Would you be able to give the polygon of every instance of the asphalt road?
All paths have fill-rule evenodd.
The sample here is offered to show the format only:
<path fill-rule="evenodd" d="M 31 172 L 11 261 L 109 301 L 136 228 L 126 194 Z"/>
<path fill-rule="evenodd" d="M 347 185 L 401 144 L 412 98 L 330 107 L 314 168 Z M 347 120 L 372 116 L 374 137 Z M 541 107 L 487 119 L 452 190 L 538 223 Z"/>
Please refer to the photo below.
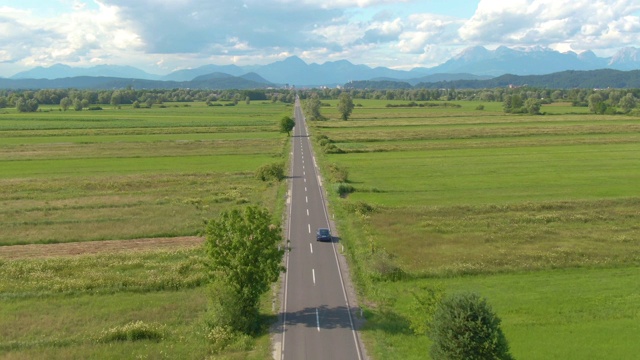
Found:
<path fill-rule="evenodd" d="M 312 359 L 363 359 L 352 315 L 354 309 L 350 307 L 338 254 L 339 243 L 335 236 L 332 242 L 317 242 L 315 234 L 319 227 L 329 228 L 330 224 L 324 201 L 320 180 L 311 151 L 311 147 L 299 101 L 296 99 L 295 114 L 296 125 L 294 130 L 288 232 L 291 250 L 286 258 L 287 268 L 284 283 L 282 323 L 280 358 L 289 360 Z"/>

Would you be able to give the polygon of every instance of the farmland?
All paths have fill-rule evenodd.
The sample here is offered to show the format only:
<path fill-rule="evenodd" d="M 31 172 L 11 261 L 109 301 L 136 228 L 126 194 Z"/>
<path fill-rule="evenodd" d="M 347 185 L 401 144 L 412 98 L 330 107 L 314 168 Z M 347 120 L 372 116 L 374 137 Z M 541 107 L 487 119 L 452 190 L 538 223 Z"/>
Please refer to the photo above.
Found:
<path fill-rule="evenodd" d="M 499 316 L 513 354 L 517 359 L 627 358 L 640 351 L 637 341 L 640 262 L 640 156 L 640 118 L 627 115 L 595 115 L 582 108 L 560 103 L 542 106 L 543 116 L 504 114 L 499 104 L 462 101 L 426 107 L 386 107 L 401 101 L 355 99 L 356 107 L 349 121 L 339 121 L 334 100 L 321 110 L 331 120 L 309 123 L 314 138 L 323 135 L 343 153 L 323 153 L 319 144 L 315 150 L 326 178 L 331 180 L 330 165 L 348 170 L 347 184 L 356 190 L 341 198 L 333 189 L 339 184 L 329 184 L 330 200 L 344 250 L 349 256 L 367 323 L 362 331 L 370 355 L 376 359 L 423 359 L 428 351 L 429 337 L 414 331 L 416 297 L 432 288 L 449 292 L 472 290 L 487 298 Z M 50 358 L 205 358 L 213 353 L 206 331 L 208 283 L 201 236 L 204 221 L 231 207 L 253 204 L 265 205 L 275 214 L 282 213 L 284 184 L 258 182 L 253 173 L 260 165 L 284 160 L 289 140 L 278 132 L 278 120 L 293 109 L 281 103 L 256 103 L 210 107 L 202 103 L 177 103 L 138 109 L 105 107 L 102 111 L 58 111 L 57 107 L 42 107 L 40 112 L 18 114 L 11 109 L 0 112 L 0 288 L 0 357 L 13 359 Z M 266 334 L 255 339 L 239 338 L 220 357 L 235 359 L 261 359 L 269 357 L 269 340 Z M 113 340 L 139 333 L 139 341 Z"/>
<path fill-rule="evenodd" d="M 281 213 L 284 184 L 258 181 L 254 175 L 256 169 L 265 164 L 284 161 L 288 143 L 286 135 L 279 133 L 277 125 L 282 115 L 290 115 L 292 108 L 282 103 L 256 103 L 209 107 L 202 103 L 168 103 L 150 108 L 106 107 L 101 111 L 58 111 L 57 107 L 41 107 L 41 112 L 21 114 L 6 108 L 0 116 L 0 226 L 0 295 L 3 305 L 0 310 L 0 357 L 9 359 L 56 358 L 205 358 L 215 353 L 207 339 L 208 276 L 202 244 L 204 221 L 229 208 L 249 204 L 265 205 L 274 214 Z M 229 345 L 222 356 L 237 359 L 263 359 L 270 350 L 269 337 L 265 334 L 257 338 L 239 338 Z M 139 341 L 121 341 L 129 337 Z"/>
<path fill-rule="evenodd" d="M 331 200 L 346 251 L 350 253 L 369 322 L 363 332 L 370 353 L 376 358 L 393 359 L 425 358 L 430 340 L 410 327 L 416 315 L 415 297 L 423 289 L 444 289 L 445 293 L 472 289 L 487 298 L 503 321 L 502 326 L 516 359 L 576 358 L 626 358 L 640 349 L 629 336 L 637 330 L 638 314 L 636 306 L 640 289 L 634 280 L 640 273 L 640 214 L 637 209 L 640 202 L 640 141 L 640 119 L 634 116 L 589 114 L 582 108 L 554 105 L 542 107 L 543 116 L 504 114 L 499 103 L 487 103 L 483 110 L 478 110 L 478 101 L 426 107 L 386 107 L 400 102 L 358 99 L 351 120 L 340 122 L 333 106 L 323 108 L 323 114 L 333 120 L 311 124 L 314 136 L 325 136 L 341 153 L 322 154 L 325 175 L 331 176 L 326 163 L 348 171 L 348 184 L 356 190 L 343 198 L 332 192 Z"/>

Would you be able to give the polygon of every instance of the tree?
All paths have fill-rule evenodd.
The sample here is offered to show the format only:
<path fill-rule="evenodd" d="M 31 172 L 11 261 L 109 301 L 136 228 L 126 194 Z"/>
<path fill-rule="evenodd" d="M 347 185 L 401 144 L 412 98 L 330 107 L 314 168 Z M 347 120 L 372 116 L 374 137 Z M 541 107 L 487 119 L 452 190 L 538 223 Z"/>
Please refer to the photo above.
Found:
<path fill-rule="evenodd" d="M 594 93 L 588 97 L 588 106 L 590 111 L 597 114 L 603 114 L 606 109 L 606 104 L 604 104 L 604 101 L 602 96 L 598 93 Z"/>
<path fill-rule="evenodd" d="M 113 107 L 117 107 L 121 104 L 123 97 L 121 92 L 119 91 L 114 91 L 111 96 L 110 101 L 110 102 Z"/>
<path fill-rule="evenodd" d="M 278 245 L 282 243 L 281 227 L 271 223 L 271 216 L 266 209 L 261 209 L 255 206 L 248 206 L 242 211 L 238 209 L 224 212 L 218 218 L 208 222 L 206 230 L 206 249 L 215 278 L 223 282 L 234 292 L 239 312 L 245 318 L 235 323 L 244 324 L 241 329 L 233 329 L 249 333 L 257 330 L 259 304 L 260 296 L 268 290 L 271 284 L 277 280 L 281 272 L 285 270 L 281 263 L 284 252 Z"/>
<path fill-rule="evenodd" d="M 354 108 L 354 104 L 352 99 L 350 95 L 346 92 L 342 92 L 339 97 L 338 107 L 338 111 L 341 115 L 341 119 L 345 121 L 349 118 Z"/>
<path fill-rule="evenodd" d="M 67 97 L 65 97 L 60 100 L 60 106 L 63 111 L 67 111 L 71 105 L 72 103 L 71 99 Z"/>
<path fill-rule="evenodd" d="M 262 181 L 272 181 L 270 180 L 280 181 L 285 178 L 285 167 L 283 162 L 275 162 L 273 163 L 264 165 L 259 168 L 258 169 L 255 174 L 256 178 Z"/>
<path fill-rule="evenodd" d="M 15 103 L 16 105 L 16 110 L 19 112 L 36 112 L 38 109 L 39 105 L 37 100 L 33 99 L 26 100 L 22 98 L 18 98 Z"/>
<path fill-rule="evenodd" d="M 321 102 L 319 97 L 317 93 L 312 93 L 310 97 L 305 101 L 304 105 L 306 114 L 309 120 L 314 121 L 324 119 L 320 112 L 321 106 Z"/>
<path fill-rule="evenodd" d="M 292 131 L 295 126 L 295 120 L 288 116 L 285 116 L 281 119 L 280 124 L 280 132 L 285 133 L 289 136 L 291 131 Z"/>
<path fill-rule="evenodd" d="M 505 113 L 511 113 L 512 109 L 512 99 L 511 101 L 512 95 L 508 94 L 504 96 L 503 103 L 503 109 Z"/>
<path fill-rule="evenodd" d="M 76 98 L 77 99 L 73 100 L 73 107 L 75 111 L 82 111 L 83 108 L 82 103 L 80 99 Z"/>
<path fill-rule="evenodd" d="M 432 343 L 430 350 L 430 354 L 433 359 L 512 359 L 507 341 L 500 327 L 501 321 L 485 300 L 475 293 L 459 293 L 445 297 L 440 303 L 434 314 L 429 333 Z"/>
<path fill-rule="evenodd" d="M 530 98 L 526 100 L 525 105 L 526 108 L 529 114 L 533 115 L 537 115 L 540 114 L 541 104 L 540 100 L 534 98 Z"/>
<path fill-rule="evenodd" d="M 627 113 L 629 112 L 636 107 L 637 103 L 636 99 L 632 93 L 628 93 L 623 97 L 621 98 L 618 104 L 618 105 L 623 111 L 623 112 Z"/>

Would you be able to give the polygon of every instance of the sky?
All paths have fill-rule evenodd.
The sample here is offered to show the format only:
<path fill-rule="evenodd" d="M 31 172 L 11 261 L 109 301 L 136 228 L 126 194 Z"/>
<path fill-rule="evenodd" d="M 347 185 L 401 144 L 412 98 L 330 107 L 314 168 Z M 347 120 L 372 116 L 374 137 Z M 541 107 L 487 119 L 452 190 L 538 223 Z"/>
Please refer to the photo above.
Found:
<path fill-rule="evenodd" d="M 483 46 L 491 50 L 499 46 L 518 47 L 542 47 L 562 51 L 594 51 L 598 56 L 607 57 L 625 47 L 640 47 L 640 0 L 179 0 L 0 0 L 0 78 L 39 66 L 47 67 L 58 63 L 79 67 L 99 65 L 130 65 L 154 74 L 166 74 L 176 70 L 211 64 L 262 65 L 296 55 L 308 63 L 348 60 L 352 63 L 406 70 L 416 67 L 431 67 L 441 64 L 470 46 Z"/>

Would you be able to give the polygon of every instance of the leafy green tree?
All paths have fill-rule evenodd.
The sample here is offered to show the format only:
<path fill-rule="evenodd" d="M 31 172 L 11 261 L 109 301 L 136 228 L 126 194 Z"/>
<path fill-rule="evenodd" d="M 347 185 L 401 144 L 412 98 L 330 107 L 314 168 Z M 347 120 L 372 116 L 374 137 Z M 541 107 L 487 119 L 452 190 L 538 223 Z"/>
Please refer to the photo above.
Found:
<path fill-rule="evenodd" d="M 429 336 L 432 341 L 430 354 L 433 359 L 468 359 L 472 360 L 499 359 L 512 359 L 507 341 L 500 327 L 501 321 L 485 300 L 475 293 L 458 293 L 445 297 L 440 303 L 434 314 L 429 331 Z"/>
<path fill-rule="evenodd" d="M 122 93 L 119 91 L 114 91 L 111 96 L 110 100 L 110 104 L 114 107 L 117 107 L 122 103 L 123 97 Z"/>
<path fill-rule="evenodd" d="M 215 278 L 225 282 L 228 287 L 235 294 L 236 304 L 243 319 L 235 324 L 244 324 L 243 328 L 235 330 L 247 333 L 255 332 L 259 325 L 259 301 L 262 294 L 269 290 L 271 284 L 277 280 L 281 272 L 285 270 L 281 262 L 284 251 L 278 247 L 282 242 L 282 232 L 279 225 L 272 224 L 269 212 L 265 209 L 261 209 L 255 206 L 249 206 L 242 210 L 236 209 L 224 212 L 218 218 L 208 222 L 206 230 L 206 249 Z"/>
<path fill-rule="evenodd" d="M 355 106 L 351 97 L 348 92 L 344 92 L 339 95 L 338 110 L 341 116 L 341 119 L 345 121 L 349 118 Z"/>
<path fill-rule="evenodd" d="M 604 100 L 600 93 L 593 93 L 595 94 L 591 94 L 588 98 L 588 106 L 590 111 L 594 113 L 601 114 L 603 114 L 606 109 L 606 104 L 604 104 Z"/>
<path fill-rule="evenodd" d="M 19 112 L 36 112 L 38 109 L 39 105 L 37 101 L 38 100 L 32 99 L 26 100 L 22 98 L 18 98 L 15 103 L 16 105 L 16 110 Z"/>
<path fill-rule="evenodd" d="M 60 107 L 63 111 L 67 111 L 72 104 L 71 98 L 65 97 L 60 100 Z"/>
<path fill-rule="evenodd" d="M 280 124 L 280 132 L 285 133 L 289 136 L 291 131 L 292 131 L 295 126 L 295 120 L 288 116 L 285 116 L 281 119 Z"/>
<path fill-rule="evenodd" d="M 75 98 L 77 99 L 73 100 L 73 107 L 75 111 L 82 111 L 83 108 L 81 100 L 79 98 Z"/>
<path fill-rule="evenodd" d="M 637 104 L 637 100 L 636 99 L 632 93 L 628 93 L 623 97 L 621 98 L 618 104 L 619 107 L 626 113 L 630 112 L 631 110 L 635 108 Z"/>
<path fill-rule="evenodd" d="M 260 167 L 256 172 L 256 178 L 263 181 L 268 181 L 272 180 L 279 181 L 285 178 L 284 168 L 284 163 L 280 162 L 274 162 L 276 163 L 267 164 Z"/>
<path fill-rule="evenodd" d="M 528 113 L 532 115 L 536 115 L 540 114 L 541 104 L 540 100 L 534 98 L 530 98 L 526 100 L 525 105 L 526 108 Z"/>
<path fill-rule="evenodd" d="M 505 113 L 511 113 L 512 109 L 512 104 L 511 99 L 512 95 L 508 94 L 504 96 L 503 103 L 503 109 Z"/>
<path fill-rule="evenodd" d="M 321 101 L 317 93 L 312 93 L 310 97 L 305 101 L 304 105 L 306 114 L 308 119 L 312 121 L 320 120 L 324 119 L 320 112 L 321 106 Z"/>

